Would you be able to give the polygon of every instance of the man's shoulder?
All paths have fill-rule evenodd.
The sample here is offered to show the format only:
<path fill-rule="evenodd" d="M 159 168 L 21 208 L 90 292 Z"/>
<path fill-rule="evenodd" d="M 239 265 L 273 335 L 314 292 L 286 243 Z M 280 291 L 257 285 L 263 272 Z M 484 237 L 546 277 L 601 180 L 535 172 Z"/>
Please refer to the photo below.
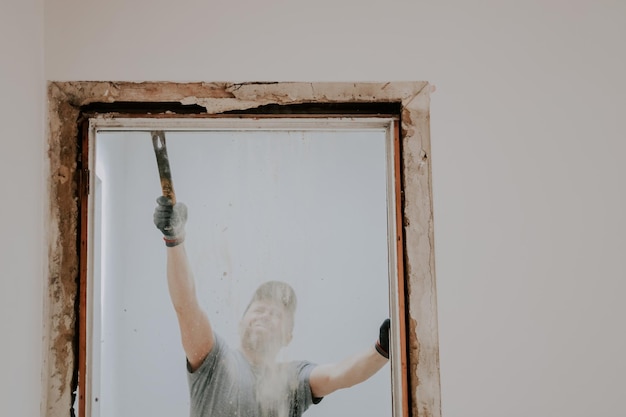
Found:
<path fill-rule="evenodd" d="M 234 349 L 232 349 L 225 339 L 217 333 L 214 332 L 214 342 L 213 346 L 196 370 L 188 373 L 195 374 L 209 372 L 215 369 L 215 366 L 226 366 L 230 362 L 238 361 L 239 360 Z M 188 367 L 187 366 L 189 372 L 189 365 Z"/>
<path fill-rule="evenodd" d="M 278 365 L 283 369 L 294 373 L 299 374 L 305 371 L 311 372 L 309 371 L 318 365 L 308 360 L 291 360 L 293 361 L 282 362 Z"/>

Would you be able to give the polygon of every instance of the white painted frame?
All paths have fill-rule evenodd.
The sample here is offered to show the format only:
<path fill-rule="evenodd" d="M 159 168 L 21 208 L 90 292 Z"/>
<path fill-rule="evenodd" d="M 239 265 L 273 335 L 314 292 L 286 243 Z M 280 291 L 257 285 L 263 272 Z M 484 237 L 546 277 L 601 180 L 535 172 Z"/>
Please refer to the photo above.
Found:
<path fill-rule="evenodd" d="M 89 169 L 93 174 L 97 172 L 95 149 L 96 134 L 100 131 L 143 131 L 148 132 L 156 130 L 170 131 L 242 131 L 269 130 L 326 131 L 385 129 L 387 209 L 387 229 L 389 308 L 392 322 L 399 323 L 401 313 L 398 299 L 401 289 L 398 284 L 398 255 L 396 245 L 397 237 L 396 194 L 396 180 L 398 173 L 395 166 L 394 131 L 398 122 L 396 118 L 383 117 L 379 118 L 352 118 L 348 117 L 314 118 L 264 118 L 260 119 L 238 118 L 216 119 L 190 119 L 116 118 L 97 117 L 89 119 Z M 99 313 L 100 303 L 95 294 L 100 294 L 100 283 L 95 278 L 94 262 L 95 258 L 94 246 L 95 217 L 95 192 L 91 192 L 88 197 L 88 232 L 89 239 L 87 259 L 87 330 L 86 353 L 85 417 L 99 417 L 92 381 L 100 379 L 98 359 L 99 355 L 95 352 L 99 347 L 100 336 L 94 329 L 100 328 L 96 321 L 101 319 Z M 392 326 L 390 335 L 392 378 L 392 416 L 399 417 L 403 416 L 401 388 L 406 377 L 403 372 L 402 362 L 392 358 L 401 358 L 402 354 L 401 346 L 404 341 L 398 328 Z M 97 175 L 89 175 L 89 190 L 96 190 Z"/>

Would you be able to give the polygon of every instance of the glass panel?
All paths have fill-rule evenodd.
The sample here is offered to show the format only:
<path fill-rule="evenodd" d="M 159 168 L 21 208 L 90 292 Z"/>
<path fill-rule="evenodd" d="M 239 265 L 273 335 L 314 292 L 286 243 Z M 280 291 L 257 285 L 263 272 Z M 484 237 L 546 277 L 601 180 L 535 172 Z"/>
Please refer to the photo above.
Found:
<path fill-rule="evenodd" d="M 185 244 L 195 278 L 198 297 L 214 328 L 234 349 L 239 346 L 238 324 L 255 288 L 267 279 L 289 282 L 299 297 L 292 342 L 278 354 L 277 361 L 305 359 L 320 364 L 336 362 L 372 346 L 377 341 L 380 323 L 390 315 L 388 240 L 394 243 L 393 231 L 388 231 L 388 132 L 384 129 L 358 129 L 354 130 L 222 131 L 166 131 L 167 147 L 177 201 L 189 206 Z M 189 414 L 189 395 L 184 354 L 175 313 L 169 297 L 166 276 L 166 250 L 160 231 L 154 226 L 152 216 L 161 189 L 150 132 L 99 131 L 96 138 L 96 170 L 99 183 L 93 206 L 98 208 L 101 221 L 94 229 L 94 272 L 95 320 L 92 348 L 99 354 L 92 356 L 92 414 L 103 416 L 185 416 Z M 305 413 L 308 417 L 338 415 L 375 417 L 391 415 L 391 368 L 389 364 L 363 384 L 333 393 Z"/>

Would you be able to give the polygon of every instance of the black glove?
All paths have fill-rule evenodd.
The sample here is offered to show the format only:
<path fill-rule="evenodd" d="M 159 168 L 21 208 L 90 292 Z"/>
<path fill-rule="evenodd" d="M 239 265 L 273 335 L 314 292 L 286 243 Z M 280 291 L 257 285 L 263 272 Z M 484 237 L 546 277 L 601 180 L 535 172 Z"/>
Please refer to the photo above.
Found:
<path fill-rule="evenodd" d="M 176 246 L 183 242 L 185 237 L 185 225 L 187 218 L 187 208 L 185 204 L 181 203 L 177 203 L 173 205 L 171 199 L 161 195 L 157 200 L 157 205 L 153 217 L 155 226 L 163 233 L 166 246 L 171 247 Z"/>
<path fill-rule="evenodd" d="M 380 327 L 379 334 L 379 338 L 376 343 L 375 347 L 379 354 L 383 356 L 388 359 L 389 357 L 389 338 L 390 322 L 390 318 L 383 321 Z"/>

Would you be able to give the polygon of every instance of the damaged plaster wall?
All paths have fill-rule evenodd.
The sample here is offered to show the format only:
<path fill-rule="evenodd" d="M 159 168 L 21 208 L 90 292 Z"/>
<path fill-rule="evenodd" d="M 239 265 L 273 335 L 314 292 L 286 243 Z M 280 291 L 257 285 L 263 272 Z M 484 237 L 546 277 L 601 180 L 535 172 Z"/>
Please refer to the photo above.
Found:
<path fill-rule="evenodd" d="M 622 191 L 626 175 L 624 129 L 626 2 L 606 0 L 590 1 L 468 2 L 464 0 L 407 2 L 403 0 L 287 2 L 283 1 L 190 2 L 50 0 L 44 1 L 4 0 L 0 15 L 2 92 L 1 159 L 4 220 L 2 248 L 0 305 L 3 340 L 0 415 L 37 416 L 41 389 L 41 292 L 48 275 L 40 260 L 47 257 L 43 212 L 48 218 L 44 163 L 46 80 L 198 81 L 203 80 L 429 80 L 438 86 L 432 102 L 432 147 L 441 359 L 443 414 L 448 417 L 524 417 L 529 415 L 620 416 L 623 407 L 626 337 L 621 330 L 626 314 L 624 248 L 626 200 Z"/>
<path fill-rule="evenodd" d="M 78 264 L 77 232 L 79 208 L 76 196 L 79 181 L 78 152 L 78 120 L 80 107 L 96 103 L 133 102 L 174 102 L 203 105 L 208 115 L 231 110 L 246 110 L 270 104 L 399 102 L 402 107 L 403 159 L 402 168 L 405 196 L 406 270 L 408 274 L 407 303 L 409 307 L 409 336 L 410 394 L 415 416 L 440 416 L 438 341 L 434 268 L 429 129 L 429 103 L 430 86 L 425 82 L 347 84 L 343 83 L 258 83 L 240 84 L 218 83 L 193 83 L 187 84 L 159 83 L 59 82 L 51 82 L 48 87 L 49 99 L 50 215 L 51 238 L 48 292 L 50 301 L 47 334 L 49 353 L 47 368 L 43 372 L 47 398 L 45 410 L 47 416 L 62 416 L 71 402 L 71 389 L 75 366 L 75 329 Z"/>

